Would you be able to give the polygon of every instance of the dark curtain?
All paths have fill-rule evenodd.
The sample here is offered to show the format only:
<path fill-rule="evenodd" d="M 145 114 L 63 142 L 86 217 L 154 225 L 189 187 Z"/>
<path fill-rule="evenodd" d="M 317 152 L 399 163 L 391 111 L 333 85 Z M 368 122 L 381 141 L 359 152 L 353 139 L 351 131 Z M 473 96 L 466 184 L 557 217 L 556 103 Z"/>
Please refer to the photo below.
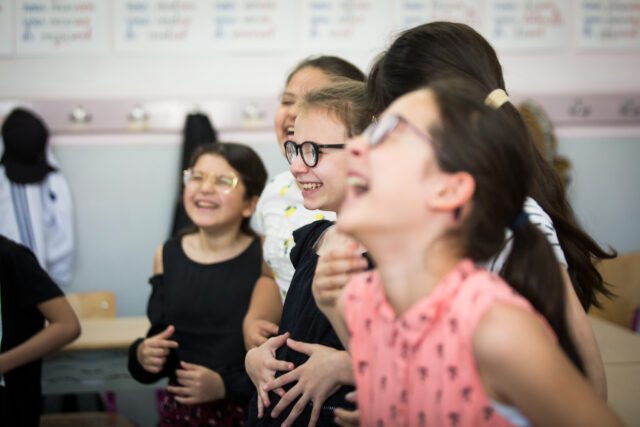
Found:
<path fill-rule="evenodd" d="M 182 156 L 180 174 L 180 182 L 178 188 L 170 237 L 175 236 L 181 232 L 185 231 L 189 226 L 193 225 L 186 213 L 182 199 L 183 184 L 182 186 L 182 171 L 188 168 L 191 157 L 194 151 L 199 145 L 218 141 L 217 132 L 211 123 L 207 115 L 202 113 L 191 113 L 186 118 L 183 134 Z"/>

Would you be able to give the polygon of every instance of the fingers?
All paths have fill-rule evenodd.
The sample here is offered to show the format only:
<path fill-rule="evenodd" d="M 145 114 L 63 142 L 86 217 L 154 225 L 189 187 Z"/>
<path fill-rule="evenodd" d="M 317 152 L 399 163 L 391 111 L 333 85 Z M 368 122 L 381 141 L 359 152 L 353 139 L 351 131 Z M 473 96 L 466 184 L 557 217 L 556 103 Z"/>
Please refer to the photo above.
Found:
<path fill-rule="evenodd" d="M 271 417 L 275 418 L 286 408 L 298 398 L 302 393 L 302 387 L 298 384 L 293 387 L 283 395 L 275 407 L 271 410 Z M 302 395 L 297 403 L 300 403 L 301 399 L 305 401 L 304 405 L 306 405 L 307 398 L 303 395 Z M 298 416 L 296 415 L 294 419 Z"/>
<path fill-rule="evenodd" d="M 274 358 L 264 362 L 264 366 L 268 369 L 272 371 L 291 371 L 296 367 L 291 362 L 279 360 Z"/>
<path fill-rule="evenodd" d="M 287 384 L 298 380 L 300 376 L 298 369 L 294 369 L 265 384 L 264 389 L 267 391 L 271 391 L 282 387 Z"/>
<path fill-rule="evenodd" d="M 189 387 L 170 385 L 166 385 L 166 390 L 176 395 L 177 396 L 181 396 L 185 397 L 190 395 Z"/>
<path fill-rule="evenodd" d="M 268 338 L 274 336 L 278 333 L 279 327 L 279 326 L 274 323 L 267 321 L 263 320 L 259 322 L 259 326 L 261 334 L 262 335 L 266 338 Z"/>
<path fill-rule="evenodd" d="M 259 394 L 257 398 L 258 417 L 260 419 L 263 417 L 264 413 L 264 406 L 261 398 Z"/>
<path fill-rule="evenodd" d="M 276 350 L 285 344 L 289 336 L 289 332 L 287 332 L 280 335 L 269 338 L 267 341 L 269 343 L 269 347 L 275 352 L 275 350 Z"/>
<path fill-rule="evenodd" d="M 172 336 L 175 331 L 175 327 L 173 325 L 169 325 L 164 331 L 154 336 L 154 338 L 158 338 L 161 339 L 166 340 Z"/>
<path fill-rule="evenodd" d="M 162 358 L 166 358 L 169 355 L 170 351 L 168 348 L 164 347 L 148 347 L 143 350 L 143 353 L 144 357 Z"/>
<path fill-rule="evenodd" d="M 324 256 L 319 258 L 318 264 L 316 270 L 316 275 L 318 272 L 324 275 L 330 275 L 344 273 L 352 273 L 362 271 L 367 268 L 367 260 L 359 253 L 351 251 L 348 249 L 338 249 L 340 250 L 335 250 Z"/>
<path fill-rule="evenodd" d="M 310 356 L 317 348 L 317 345 L 294 340 L 289 338 L 286 342 L 288 347 L 298 352 L 303 353 Z"/>
<path fill-rule="evenodd" d="M 298 400 L 285 420 L 282 424 L 283 427 L 291 426 L 302 412 L 306 406 L 309 400 L 307 396 L 303 394 Z"/>
<path fill-rule="evenodd" d="M 336 408 L 334 413 L 335 415 L 334 422 L 340 426 L 345 427 L 355 427 L 359 426 L 360 419 L 358 410 L 351 411 L 340 408 Z"/>
<path fill-rule="evenodd" d="M 145 358 L 143 362 L 141 364 L 143 365 L 144 369 L 152 373 L 159 373 L 162 369 L 164 366 L 166 359 L 164 358 L 158 358 L 152 357 L 154 358 Z"/>
<path fill-rule="evenodd" d="M 270 405 L 270 401 L 269 397 L 268 392 L 262 389 L 262 387 L 258 387 L 257 389 L 258 393 L 258 397 L 261 401 L 264 408 L 268 408 Z"/>
<path fill-rule="evenodd" d="M 169 349 L 178 347 L 178 343 L 176 341 L 161 339 L 156 336 L 144 340 L 145 347 L 150 348 L 164 348 Z"/>
<path fill-rule="evenodd" d="M 312 409 L 309 422 L 308 427 L 315 427 L 319 418 L 322 406 L 321 404 L 315 404 L 315 401 L 313 405 L 312 404 Z"/>

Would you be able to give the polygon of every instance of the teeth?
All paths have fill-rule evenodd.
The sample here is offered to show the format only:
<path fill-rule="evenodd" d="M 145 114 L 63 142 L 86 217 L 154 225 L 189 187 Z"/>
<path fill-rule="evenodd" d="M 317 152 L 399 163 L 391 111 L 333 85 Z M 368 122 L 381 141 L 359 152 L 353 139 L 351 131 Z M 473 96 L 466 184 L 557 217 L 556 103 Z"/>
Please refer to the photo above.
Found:
<path fill-rule="evenodd" d="M 201 201 L 196 202 L 196 204 L 197 208 L 217 208 L 218 206 L 218 204 L 211 202 Z"/>
<path fill-rule="evenodd" d="M 285 129 L 286 134 L 289 135 L 289 136 L 294 134 L 294 128 L 295 127 L 291 126 Z"/>
<path fill-rule="evenodd" d="M 358 187 L 364 187 L 364 188 L 368 187 L 368 186 L 367 182 L 363 179 L 357 176 L 348 176 L 347 179 L 346 183 L 351 186 Z"/>
<path fill-rule="evenodd" d="M 320 188 L 323 185 L 319 183 L 301 183 L 300 185 L 303 190 L 312 190 Z"/>

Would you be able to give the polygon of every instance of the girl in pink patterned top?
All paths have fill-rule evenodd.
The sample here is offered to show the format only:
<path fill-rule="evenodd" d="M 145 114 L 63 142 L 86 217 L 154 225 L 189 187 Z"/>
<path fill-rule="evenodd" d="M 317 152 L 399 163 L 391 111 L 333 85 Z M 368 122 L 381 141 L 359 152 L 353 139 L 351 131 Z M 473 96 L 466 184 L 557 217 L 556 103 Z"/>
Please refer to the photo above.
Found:
<path fill-rule="evenodd" d="M 546 425 L 617 426 L 621 423 L 584 379 L 582 362 L 568 331 L 564 314 L 564 297 L 560 271 L 548 242 L 521 211 L 532 177 L 522 133 L 503 106 L 510 101 L 502 90 L 488 95 L 465 81 L 447 79 L 401 97 L 362 136 L 349 142 L 349 188 L 338 222 L 340 228 L 366 245 L 379 270 L 356 275 L 335 304 L 335 289 L 314 284 L 314 297 L 352 353 L 362 426 L 511 426 Z M 513 232 L 513 248 L 503 270 L 503 279 L 476 266 L 500 250 L 507 225 Z M 533 288 L 529 302 L 512 289 Z"/>

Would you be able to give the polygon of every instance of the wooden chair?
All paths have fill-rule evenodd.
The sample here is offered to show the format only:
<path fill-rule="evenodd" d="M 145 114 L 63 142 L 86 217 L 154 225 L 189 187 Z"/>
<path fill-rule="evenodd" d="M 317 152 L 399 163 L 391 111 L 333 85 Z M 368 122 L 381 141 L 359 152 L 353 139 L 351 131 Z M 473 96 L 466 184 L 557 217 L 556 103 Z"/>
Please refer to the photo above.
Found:
<path fill-rule="evenodd" d="M 640 252 L 622 254 L 614 259 L 608 260 L 604 260 L 597 265 L 598 270 L 601 274 L 606 282 L 611 284 L 611 290 L 617 295 L 611 299 L 607 299 L 601 298 L 602 308 L 600 309 L 593 307 L 589 313 L 595 316 L 614 323 L 626 328 L 630 328 L 634 312 L 640 305 Z"/>
<path fill-rule="evenodd" d="M 112 318 L 116 317 L 116 298 L 114 293 L 110 291 L 95 291 L 97 292 L 75 293 L 70 293 L 66 295 L 67 299 L 79 318 L 81 319 L 104 318 Z"/>
<path fill-rule="evenodd" d="M 57 414 L 50 414 L 43 416 L 51 426 L 75 425 L 90 426 L 127 426 L 132 425 L 116 413 L 115 392 L 106 390 L 104 402 L 107 412 L 77 412 Z M 80 293 L 69 293 L 65 296 L 79 319 L 93 319 L 116 318 L 116 298 L 114 293 L 110 291 L 95 291 Z M 77 407 L 77 395 L 65 395 L 63 406 Z M 100 403 L 99 407 L 102 407 L 102 398 L 96 393 L 96 401 Z"/>
<path fill-rule="evenodd" d="M 40 427 L 71 427 L 75 426 L 90 427 L 136 427 L 134 424 L 118 414 L 99 412 L 84 412 L 80 413 L 50 414 L 41 416 L 40 421 Z"/>

